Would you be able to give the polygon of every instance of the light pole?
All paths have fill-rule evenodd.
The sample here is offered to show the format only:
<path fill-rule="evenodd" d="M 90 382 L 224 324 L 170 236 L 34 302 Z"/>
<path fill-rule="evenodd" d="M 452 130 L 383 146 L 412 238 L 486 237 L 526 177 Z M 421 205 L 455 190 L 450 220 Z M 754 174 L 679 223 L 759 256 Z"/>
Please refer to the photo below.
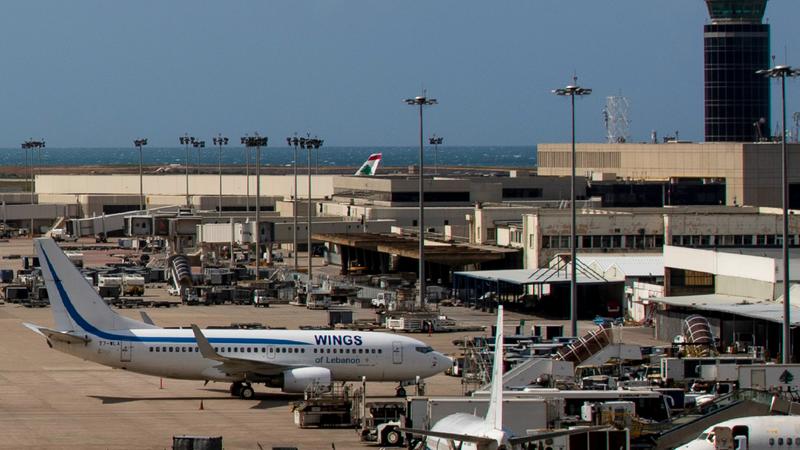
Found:
<path fill-rule="evenodd" d="M 205 147 L 205 141 L 203 140 L 199 140 L 194 143 L 193 146 L 194 147 L 198 149 L 197 158 L 197 164 L 196 173 L 199 175 L 201 172 L 200 168 L 201 166 L 201 153 L 200 149 Z"/>
<path fill-rule="evenodd" d="M 246 136 L 241 138 L 241 142 L 248 148 L 256 147 L 256 187 L 255 210 L 255 221 L 256 235 L 255 239 L 256 253 L 255 280 L 260 280 L 260 260 L 261 256 L 260 235 L 261 228 L 260 225 L 260 174 L 261 156 L 260 152 L 262 146 L 267 146 L 268 142 L 268 137 L 261 137 L 257 132 L 252 136 Z"/>
<path fill-rule="evenodd" d="M 249 182 L 250 172 L 250 149 L 246 145 L 244 149 L 245 151 L 246 173 L 246 208 L 247 216 L 249 216 L 250 206 L 250 186 Z M 244 144 L 245 140 L 243 137 L 241 143 Z"/>
<path fill-rule="evenodd" d="M 189 185 L 189 171 L 190 161 L 189 146 L 195 142 L 195 138 L 188 135 L 188 133 L 185 133 L 184 136 L 179 137 L 180 144 L 185 146 L 185 152 L 186 156 L 185 161 L 185 176 L 186 198 L 186 205 L 187 207 L 191 206 L 190 200 Z"/>
<path fill-rule="evenodd" d="M 441 145 L 443 142 L 443 137 L 438 136 L 435 134 L 429 138 L 429 143 L 434 146 L 434 174 L 438 176 L 438 145 Z"/>
<path fill-rule="evenodd" d="M 423 107 L 438 104 L 437 100 L 432 98 L 428 98 L 424 95 L 411 98 L 405 99 L 405 103 L 412 106 L 418 106 L 419 112 L 419 185 L 419 208 L 418 219 L 419 231 L 418 235 L 419 239 L 419 265 L 418 269 L 419 273 L 420 299 L 420 306 L 425 306 L 426 286 L 424 243 L 425 226 L 424 219 L 424 152 L 423 129 Z"/>
<path fill-rule="evenodd" d="M 783 309 L 784 314 L 783 321 L 782 362 L 787 364 L 792 362 L 790 318 L 790 288 L 789 255 L 788 237 L 789 219 L 788 213 L 789 203 L 788 168 L 789 163 L 788 158 L 786 120 L 786 77 L 795 77 L 800 76 L 800 70 L 784 65 L 779 65 L 770 69 L 760 70 L 755 73 L 771 78 L 781 78 L 781 86 L 782 130 L 781 143 L 782 154 L 781 169 L 782 210 L 783 218 L 782 250 L 783 266 L 783 296 L 784 300 Z"/>
<path fill-rule="evenodd" d="M 192 147 L 196 148 L 198 156 L 197 160 L 198 162 L 196 174 L 199 175 L 200 173 L 200 158 L 201 148 L 205 148 L 205 141 L 203 140 L 196 140 L 192 143 Z"/>
<path fill-rule="evenodd" d="M 312 284 L 312 259 L 313 255 L 312 242 L 312 205 L 311 182 L 312 171 L 311 170 L 312 165 L 311 162 L 312 150 L 319 149 L 322 145 L 324 141 L 316 137 L 314 138 L 300 138 L 300 147 L 307 149 L 308 155 L 307 167 L 308 189 L 307 214 L 307 247 L 308 261 L 307 265 L 308 273 L 308 283 L 309 283 L 307 292 L 310 292 Z"/>
<path fill-rule="evenodd" d="M 45 140 L 37 140 L 29 139 L 21 144 L 21 148 L 26 151 L 26 160 L 30 160 L 30 202 L 32 207 L 34 204 L 35 193 L 34 180 L 34 155 L 31 153 L 29 159 L 27 150 L 35 151 L 38 150 L 40 156 L 41 149 L 45 147 Z M 30 234 L 32 238 L 34 235 L 34 223 L 33 214 L 31 214 L 30 225 Z"/>
<path fill-rule="evenodd" d="M 293 238 L 294 270 L 296 274 L 298 271 L 298 254 L 297 250 L 298 246 L 297 238 L 298 218 L 297 220 L 298 212 L 298 186 L 297 181 L 298 171 L 297 150 L 299 143 L 299 139 L 296 135 L 293 137 L 287 137 L 286 139 L 288 146 L 293 148 L 294 153 L 293 160 L 294 188 L 293 189 Z"/>
<path fill-rule="evenodd" d="M 217 137 L 212 139 L 214 145 L 218 147 L 218 164 L 219 184 L 218 207 L 218 216 L 221 216 L 222 206 L 222 157 L 221 159 L 222 151 L 222 147 L 228 145 L 229 140 L 227 137 L 223 137 L 220 132 Z"/>
<path fill-rule="evenodd" d="M 134 146 L 138 148 L 139 154 L 139 174 L 140 194 L 140 198 L 139 207 L 140 211 L 145 210 L 144 204 L 145 204 L 143 192 L 143 156 L 142 147 L 147 145 L 149 141 L 145 138 L 140 139 L 134 139 Z"/>
<path fill-rule="evenodd" d="M 556 89 L 551 92 L 559 96 L 567 96 L 571 98 L 571 118 L 572 132 L 571 155 L 571 219 L 570 238 L 571 260 L 570 293 L 570 314 L 571 336 L 578 336 L 577 325 L 577 258 L 576 217 L 576 155 L 575 132 L 575 97 L 579 96 L 590 95 L 593 90 L 577 86 L 577 77 L 574 78 L 575 85 L 569 85 L 564 88 Z"/>

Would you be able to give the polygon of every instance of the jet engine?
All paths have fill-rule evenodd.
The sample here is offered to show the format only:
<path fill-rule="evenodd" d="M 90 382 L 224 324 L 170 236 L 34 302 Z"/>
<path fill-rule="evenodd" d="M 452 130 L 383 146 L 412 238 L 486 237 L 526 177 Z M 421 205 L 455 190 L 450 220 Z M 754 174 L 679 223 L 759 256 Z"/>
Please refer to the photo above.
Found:
<path fill-rule="evenodd" d="M 284 392 L 291 393 L 301 393 L 305 391 L 308 386 L 313 384 L 326 387 L 330 386 L 332 377 L 329 369 L 318 367 L 303 367 L 299 368 L 285 370 L 280 376 L 272 380 L 268 385 L 281 388 Z"/>

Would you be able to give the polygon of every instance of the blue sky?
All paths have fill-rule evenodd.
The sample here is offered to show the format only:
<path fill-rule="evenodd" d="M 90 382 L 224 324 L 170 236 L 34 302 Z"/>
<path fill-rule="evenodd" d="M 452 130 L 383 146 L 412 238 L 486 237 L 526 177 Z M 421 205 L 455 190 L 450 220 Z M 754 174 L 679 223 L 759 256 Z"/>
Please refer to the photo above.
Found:
<path fill-rule="evenodd" d="M 493 2 L 470 0 L 411 0 L 401 1 L 351 0 L 187 0 L 119 2 L 104 0 L 5 1 L 0 21 L 0 54 L 4 63 L 0 78 L 0 147 L 14 147 L 28 137 L 44 137 L 52 147 L 128 146 L 134 137 L 148 136 L 152 145 L 173 146 L 184 131 L 206 139 L 220 131 L 232 137 L 256 130 L 280 143 L 288 133 L 309 131 L 326 139 L 326 145 L 414 145 L 417 131 L 416 113 L 401 100 L 418 94 L 423 87 L 441 103 L 426 111 L 426 135 L 436 132 L 453 145 L 524 145 L 568 139 L 568 103 L 549 92 L 570 82 L 573 71 L 595 94 L 579 101 L 579 140 L 601 141 L 605 133 L 601 112 L 607 95 L 623 94 L 630 99 L 633 140 L 645 140 L 654 128 L 662 135 L 679 130 L 682 139 L 702 139 L 702 26 L 708 19 L 703 0 L 508 0 Z M 780 63 L 787 48 L 789 62 L 800 66 L 800 34 L 791 31 L 800 15 L 800 1 L 771 0 L 766 14 L 772 26 L 772 45 Z M 790 83 L 789 113 L 800 108 L 800 81 Z"/>

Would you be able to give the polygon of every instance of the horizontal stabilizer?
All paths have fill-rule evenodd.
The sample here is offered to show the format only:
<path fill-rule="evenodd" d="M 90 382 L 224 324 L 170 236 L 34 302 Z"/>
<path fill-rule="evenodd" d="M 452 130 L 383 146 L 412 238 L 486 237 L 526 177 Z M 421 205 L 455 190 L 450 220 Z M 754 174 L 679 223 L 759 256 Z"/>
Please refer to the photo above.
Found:
<path fill-rule="evenodd" d="M 85 344 L 91 340 L 87 338 L 88 337 L 75 335 L 65 331 L 58 331 L 28 323 L 22 323 L 25 327 L 53 341 L 64 342 L 64 343 Z"/>
<path fill-rule="evenodd" d="M 465 434 L 428 430 L 408 428 L 400 428 L 399 431 L 419 436 L 424 436 L 444 439 L 462 442 L 468 442 L 483 445 L 495 442 L 497 441 L 493 438 L 474 436 Z"/>

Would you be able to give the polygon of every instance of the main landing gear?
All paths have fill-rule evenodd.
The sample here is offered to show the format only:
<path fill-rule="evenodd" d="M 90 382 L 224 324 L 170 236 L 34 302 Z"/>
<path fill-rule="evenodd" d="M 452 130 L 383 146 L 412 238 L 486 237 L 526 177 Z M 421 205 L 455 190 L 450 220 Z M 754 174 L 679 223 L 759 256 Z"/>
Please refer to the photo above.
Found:
<path fill-rule="evenodd" d="M 248 400 L 254 398 L 255 392 L 250 383 L 246 382 L 233 382 L 230 387 L 230 394 L 235 397 L 237 396 L 242 399 Z"/>

